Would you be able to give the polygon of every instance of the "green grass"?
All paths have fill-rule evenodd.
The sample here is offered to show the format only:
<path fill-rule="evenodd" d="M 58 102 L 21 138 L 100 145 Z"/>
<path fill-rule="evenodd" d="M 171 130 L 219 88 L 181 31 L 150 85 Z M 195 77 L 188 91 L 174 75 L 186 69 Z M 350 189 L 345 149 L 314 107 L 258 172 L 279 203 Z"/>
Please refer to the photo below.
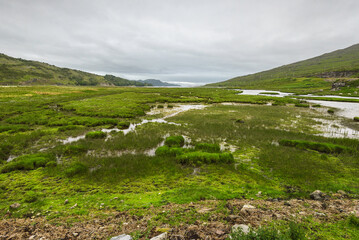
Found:
<path fill-rule="evenodd" d="M 88 132 L 85 136 L 86 138 L 91 139 L 98 139 L 105 138 L 107 135 L 107 133 L 100 131 L 96 131 L 92 132 Z"/>
<path fill-rule="evenodd" d="M 345 152 L 352 152 L 353 150 L 347 147 L 330 143 L 323 143 L 306 141 L 298 140 L 286 140 L 284 139 L 279 141 L 279 144 L 284 146 L 295 147 L 301 149 L 315 150 L 316 151 L 326 153 L 337 153 L 337 154 Z"/>
<path fill-rule="evenodd" d="M 11 169 L 0 174 L 0 214 L 5 218 L 10 205 L 18 201 L 22 207 L 11 211 L 13 218 L 31 216 L 39 212 L 47 218 L 54 220 L 68 217 L 80 220 L 104 215 L 104 210 L 99 207 L 99 203 L 104 203 L 108 211 L 130 210 L 139 212 L 171 203 L 188 203 L 200 200 L 226 200 L 236 198 L 259 198 L 255 195 L 261 190 L 263 198 L 308 198 L 311 191 L 319 189 L 327 193 L 345 190 L 353 199 L 359 194 L 358 139 L 328 138 L 316 135 L 319 131 L 313 127 L 318 122 L 312 118 L 329 118 L 312 109 L 292 107 L 300 100 L 283 99 L 267 96 L 239 96 L 234 90 L 218 89 L 159 89 L 79 87 L 51 87 L 50 86 L 4 88 L 0 93 L 1 125 L 9 129 L 20 129 L 25 126 L 24 132 L 7 130 L 0 133 L 0 156 L 4 161 L 10 156 L 21 156 L 9 163 L 1 162 L 1 168 Z M 148 107 L 159 104 L 168 105 L 169 102 L 175 105 L 194 103 L 206 104 L 207 108 L 184 112 L 167 119 L 178 124 L 146 123 L 125 135 L 121 132 L 110 132 L 108 138 L 86 138 L 70 144 L 63 144 L 60 140 L 93 132 L 102 134 L 101 129 L 114 127 L 125 128 L 130 124 L 163 116 L 143 115 Z M 348 236 L 355 236 L 355 219 L 352 224 L 327 222 L 323 226 L 313 222 L 303 224 L 307 236 L 330 236 L 331 227 L 343 233 L 340 227 L 348 230 Z M 189 216 L 178 215 L 176 219 L 168 217 L 167 222 L 176 225 L 183 221 L 194 222 L 197 215 Z M 297 145 L 303 144 L 304 148 L 291 147 L 275 144 L 284 139 L 300 141 Z M 184 140 L 183 136 L 190 138 L 194 148 L 183 148 Z M 219 144 L 231 149 L 232 153 L 220 152 Z M 248 103 L 236 105 L 222 105 L 221 102 Z M 278 102 L 277 106 L 266 106 L 266 102 Z M 157 148 L 155 156 L 146 153 Z M 157 147 L 166 140 L 167 144 L 162 147 Z M 155 217 L 161 219 L 166 217 L 159 214 Z M 64 204 L 65 199 L 69 199 L 69 205 Z M 45 92 L 53 94 L 39 94 L 35 92 Z M 78 207 L 70 209 L 76 202 Z M 329 119 L 338 119 L 333 115 Z M 282 229 L 289 229 L 287 224 Z"/>

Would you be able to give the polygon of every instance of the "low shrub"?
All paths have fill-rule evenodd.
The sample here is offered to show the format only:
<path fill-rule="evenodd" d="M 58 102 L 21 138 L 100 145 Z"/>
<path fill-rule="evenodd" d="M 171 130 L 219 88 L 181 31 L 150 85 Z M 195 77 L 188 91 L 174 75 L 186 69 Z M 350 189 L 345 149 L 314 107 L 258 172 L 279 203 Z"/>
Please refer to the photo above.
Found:
<path fill-rule="evenodd" d="M 164 108 L 164 105 L 157 105 L 157 108 Z"/>
<path fill-rule="evenodd" d="M 178 135 L 180 136 L 173 136 L 167 137 L 165 141 L 165 145 L 169 147 L 181 147 L 183 146 L 185 141 L 183 137 L 183 136 Z"/>
<path fill-rule="evenodd" d="M 319 104 L 315 104 L 311 106 L 315 108 L 320 108 L 322 106 Z"/>
<path fill-rule="evenodd" d="M 307 149 L 314 150 L 319 152 L 328 153 L 336 153 L 349 152 L 353 151 L 349 148 L 341 145 L 339 145 L 328 143 L 312 142 L 301 140 L 281 140 L 280 139 L 279 144 L 283 146 L 295 147 L 301 149 Z"/>
<path fill-rule="evenodd" d="M 244 123 L 246 122 L 242 119 L 239 119 L 235 120 L 235 123 Z"/>
<path fill-rule="evenodd" d="M 329 109 L 326 111 L 330 114 L 334 114 L 334 110 L 333 109 Z"/>
<path fill-rule="evenodd" d="M 199 150 L 210 153 L 219 153 L 220 151 L 220 146 L 217 144 L 201 143 L 199 143 L 195 145 L 195 150 Z"/>
<path fill-rule="evenodd" d="M 88 148 L 88 147 L 81 145 L 68 145 L 64 148 L 63 153 L 66 155 L 76 155 L 87 152 Z"/>
<path fill-rule="evenodd" d="M 183 148 L 171 147 L 166 146 L 162 146 L 162 147 L 157 148 L 155 154 L 158 156 L 175 156 L 180 155 L 184 153 L 184 149 Z"/>
<path fill-rule="evenodd" d="M 168 103 L 167 108 L 173 108 L 174 106 L 169 104 Z"/>
<path fill-rule="evenodd" d="M 30 191 L 26 193 L 24 198 L 24 202 L 28 203 L 32 203 L 37 201 L 38 199 L 38 194 L 37 196 L 36 192 L 32 191 Z"/>
<path fill-rule="evenodd" d="M 45 166 L 49 168 L 53 168 L 57 166 L 57 162 L 55 161 L 51 161 L 47 162 Z"/>
<path fill-rule="evenodd" d="M 82 163 L 78 162 L 75 162 L 66 168 L 65 171 L 64 170 L 66 176 L 71 177 L 76 176 L 74 175 L 79 175 L 84 174 L 88 171 L 88 167 Z"/>
<path fill-rule="evenodd" d="M 301 103 L 296 103 L 295 106 L 297 107 L 308 108 L 311 106 L 309 104 Z"/>
<path fill-rule="evenodd" d="M 356 122 L 359 122 L 359 117 L 354 117 L 354 119 L 352 119 Z"/>
<path fill-rule="evenodd" d="M 0 144 L 0 161 L 3 160 L 7 160 L 10 155 L 11 150 L 13 149 L 13 145 L 8 143 L 4 143 Z"/>
<path fill-rule="evenodd" d="M 291 222 L 286 230 L 282 230 L 280 231 L 276 228 L 272 226 L 270 227 L 260 227 L 256 229 L 251 228 L 249 232 L 247 233 L 243 232 L 240 228 L 236 231 L 231 234 L 230 235 L 230 239 L 237 240 L 302 240 L 306 239 L 304 230 L 300 225 Z"/>
<path fill-rule="evenodd" d="M 26 155 L 19 157 L 8 163 L 4 166 L 1 170 L 2 173 L 6 173 L 11 172 L 17 170 L 32 170 L 41 167 L 45 167 L 48 162 L 54 159 L 55 158 L 51 155 L 47 154 L 29 154 L 31 155 Z"/>
<path fill-rule="evenodd" d="M 179 163 L 183 164 L 194 165 L 199 165 L 213 163 L 230 163 L 234 162 L 233 154 L 229 153 L 217 153 L 197 152 L 190 152 L 178 156 L 176 157 Z"/>
<path fill-rule="evenodd" d="M 59 130 L 57 131 L 62 132 L 70 130 L 78 129 L 79 127 L 80 126 L 72 125 L 68 125 L 66 126 L 62 126 L 57 129 Z"/>
<path fill-rule="evenodd" d="M 352 214 L 353 215 L 351 215 L 347 218 L 347 222 L 348 224 L 353 226 L 359 229 L 359 217 L 356 217 L 356 216 Z"/>
<path fill-rule="evenodd" d="M 128 129 L 130 125 L 130 124 L 131 123 L 127 122 L 121 121 L 123 122 L 118 122 L 117 125 L 118 128 L 121 129 Z"/>
<path fill-rule="evenodd" d="M 88 132 L 85 136 L 86 138 L 91 139 L 99 139 L 104 138 L 108 135 L 104 132 L 100 131 L 96 131 L 92 132 Z"/>

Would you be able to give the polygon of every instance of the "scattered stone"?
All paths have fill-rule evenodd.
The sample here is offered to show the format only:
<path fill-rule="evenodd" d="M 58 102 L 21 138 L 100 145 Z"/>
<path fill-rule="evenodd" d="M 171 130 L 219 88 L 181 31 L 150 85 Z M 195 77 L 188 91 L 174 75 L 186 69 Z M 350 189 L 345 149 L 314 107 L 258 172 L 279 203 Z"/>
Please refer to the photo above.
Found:
<path fill-rule="evenodd" d="M 347 193 L 346 192 L 342 190 L 338 190 L 337 193 L 342 195 L 343 196 L 347 196 Z"/>
<path fill-rule="evenodd" d="M 33 235 L 29 237 L 29 240 L 31 240 L 35 239 L 36 235 Z"/>
<path fill-rule="evenodd" d="M 64 202 L 65 205 L 69 203 L 69 200 L 67 198 Z"/>
<path fill-rule="evenodd" d="M 262 196 L 262 192 L 260 190 L 256 195 L 257 197 L 261 197 Z"/>
<path fill-rule="evenodd" d="M 314 200 L 320 200 L 324 199 L 325 194 L 319 190 L 316 190 L 310 194 L 310 197 Z"/>
<path fill-rule="evenodd" d="M 117 200 L 118 198 L 119 197 L 114 197 L 113 200 Z"/>
<path fill-rule="evenodd" d="M 75 237 L 77 237 L 79 234 L 80 233 L 74 232 L 72 235 Z"/>
<path fill-rule="evenodd" d="M 253 209 L 257 208 L 253 206 L 248 204 L 249 205 L 246 204 L 245 206 L 244 204 L 241 210 L 241 211 L 245 211 L 251 209 Z"/>
<path fill-rule="evenodd" d="M 122 234 L 123 235 L 116 236 L 111 238 L 110 240 L 132 240 L 132 237 L 130 235 Z"/>
<path fill-rule="evenodd" d="M 185 233 L 185 239 L 201 239 L 201 238 L 198 232 L 198 228 L 199 227 L 195 226 L 192 225 L 191 227 L 190 225 Z"/>
<path fill-rule="evenodd" d="M 315 212 L 315 216 L 321 217 L 325 217 L 327 215 L 324 213 Z"/>
<path fill-rule="evenodd" d="M 76 203 L 74 203 L 76 204 L 69 208 L 72 209 L 73 209 L 79 205 Z"/>
<path fill-rule="evenodd" d="M 20 207 L 22 205 L 18 203 L 13 203 L 15 204 L 11 204 L 10 207 L 12 209 L 16 209 Z"/>
<path fill-rule="evenodd" d="M 240 218 L 240 216 L 236 215 L 230 215 L 227 217 L 227 221 L 229 222 L 233 222 Z"/>
<path fill-rule="evenodd" d="M 157 236 L 150 239 L 151 240 L 166 240 L 168 236 L 168 233 L 166 232 L 164 233 L 163 233 Z"/>
<path fill-rule="evenodd" d="M 225 232 L 221 230 L 216 230 L 215 234 L 216 232 L 216 235 L 220 235 L 220 236 L 225 234 Z"/>
<path fill-rule="evenodd" d="M 285 206 L 291 206 L 290 202 L 286 201 L 284 203 Z"/>
<path fill-rule="evenodd" d="M 214 209 L 208 208 L 201 208 L 203 209 L 199 209 L 197 212 L 202 214 L 207 213 L 213 210 Z"/>
<path fill-rule="evenodd" d="M 103 207 L 104 205 L 104 203 L 102 203 L 101 202 L 100 207 Z"/>
<path fill-rule="evenodd" d="M 185 239 L 184 236 L 180 235 L 174 235 L 170 237 L 169 240 L 184 240 Z"/>
<path fill-rule="evenodd" d="M 245 234 L 248 234 L 250 230 L 250 227 L 248 225 L 242 224 L 235 224 L 237 225 L 233 225 L 232 228 L 232 232 L 236 232 L 241 231 Z"/>

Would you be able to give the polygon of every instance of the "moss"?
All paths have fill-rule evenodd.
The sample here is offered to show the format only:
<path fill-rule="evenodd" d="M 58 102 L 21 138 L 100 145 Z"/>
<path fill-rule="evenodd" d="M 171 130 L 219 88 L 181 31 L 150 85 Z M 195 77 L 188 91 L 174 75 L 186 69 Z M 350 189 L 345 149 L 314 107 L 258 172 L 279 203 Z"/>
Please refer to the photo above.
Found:
<path fill-rule="evenodd" d="M 73 163 L 65 169 L 65 175 L 69 177 L 72 177 L 76 175 L 86 174 L 84 173 L 88 172 L 88 167 L 82 163 L 78 162 L 74 162 L 76 163 Z"/>
<path fill-rule="evenodd" d="M 220 151 L 220 146 L 217 144 L 201 143 L 199 143 L 195 145 L 195 149 L 198 150 L 211 153 L 219 153 Z"/>
<path fill-rule="evenodd" d="M 184 143 L 185 141 L 183 136 L 169 136 L 171 137 L 167 137 L 165 141 L 165 145 L 169 147 L 180 147 L 184 146 Z"/>
<path fill-rule="evenodd" d="M 117 127 L 120 129 L 128 129 L 130 125 L 130 124 L 131 123 L 122 121 L 117 123 Z"/>
<path fill-rule="evenodd" d="M 89 139 L 99 139 L 104 138 L 108 135 L 104 132 L 100 131 L 95 131 L 93 132 L 88 132 L 85 137 Z"/>
<path fill-rule="evenodd" d="M 32 170 L 41 167 L 45 167 L 47 163 L 53 159 L 55 158 L 51 155 L 47 154 L 43 154 L 39 153 L 41 154 L 33 154 L 21 156 L 6 164 L 5 165 L 1 170 L 2 173 L 6 173 L 11 172 L 17 170 Z"/>
<path fill-rule="evenodd" d="M 204 164 L 219 163 L 230 163 L 234 162 L 234 159 L 232 154 L 228 153 L 217 153 L 197 152 L 190 152 L 178 156 L 176 157 L 179 163 L 189 165 L 195 165 L 195 166 Z"/>
<path fill-rule="evenodd" d="M 279 143 L 280 145 L 294 147 L 302 149 L 307 149 L 314 150 L 319 152 L 328 153 L 335 153 L 350 152 L 353 150 L 349 148 L 344 146 L 328 143 L 313 142 L 300 140 L 280 140 Z"/>
<path fill-rule="evenodd" d="M 186 150 L 182 148 L 174 147 L 163 146 L 158 148 L 157 147 L 155 154 L 158 156 L 175 156 L 183 154 L 185 151 Z"/>

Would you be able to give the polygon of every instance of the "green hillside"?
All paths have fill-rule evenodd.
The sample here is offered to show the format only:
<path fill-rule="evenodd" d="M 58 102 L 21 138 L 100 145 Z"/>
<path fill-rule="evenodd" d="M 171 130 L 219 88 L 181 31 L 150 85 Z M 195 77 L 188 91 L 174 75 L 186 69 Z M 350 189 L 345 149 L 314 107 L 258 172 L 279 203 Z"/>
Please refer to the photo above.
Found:
<path fill-rule="evenodd" d="M 351 80 L 359 78 L 359 44 L 357 44 L 347 48 L 339 50 L 306 60 L 279 67 L 269 70 L 253 74 L 233 78 L 226 81 L 207 85 L 210 86 L 231 87 L 273 89 L 290 90 L 303 89 L 307 88 L 315 90 L 316 89 L 325 89 L 331 87 L 332 82 L 340 80 L 343 81 Z"/>
<path fill-rule="evenodd" d="M 128 86 L 145 86 L 150 84 L 141 83 L 137 81 L 133 81 L 110 75 L 102 76 L 73 69 L 56 67 L 56 66 L 36 61 L 33 61 L 10 57 L 4 54 L 0 54 L 0 85 L 78 85 L 82 86 L 101 85 Z"/>

